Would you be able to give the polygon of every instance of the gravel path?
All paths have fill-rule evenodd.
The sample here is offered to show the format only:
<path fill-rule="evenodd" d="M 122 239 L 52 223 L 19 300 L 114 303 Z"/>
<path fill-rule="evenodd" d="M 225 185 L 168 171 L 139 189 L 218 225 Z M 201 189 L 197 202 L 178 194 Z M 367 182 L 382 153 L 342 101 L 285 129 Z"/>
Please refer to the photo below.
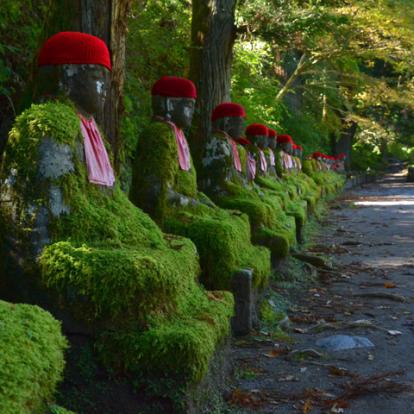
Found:
<path fill-rule="evenodd" d="M 338 201 L 323 223 L 323 231 L 313 243 L 311 251 L 328 255 L 333 259 L 333 272 L 318 272 L 318 281 L 313 285 L 304 287 L 291 303 L 288 312 L 291 322 L 289 333 L 292 342 L 279 340 L 264 332 L 251 337 L 234 340 L 232 355 L 237 373 L 229 395 L 229 413 L 295 413 L 396 414 L 414 414 L 414 184 L 406 182 L 402 174 L 389 174 L 381 181 L 347 193 Z M 341 351 L 324 350 L 315 344 L 320 339 L 339 334 L 366 337 L 373 343 L 375 347 Z M 292 296 L 292 292 L 283 292 Z"/>

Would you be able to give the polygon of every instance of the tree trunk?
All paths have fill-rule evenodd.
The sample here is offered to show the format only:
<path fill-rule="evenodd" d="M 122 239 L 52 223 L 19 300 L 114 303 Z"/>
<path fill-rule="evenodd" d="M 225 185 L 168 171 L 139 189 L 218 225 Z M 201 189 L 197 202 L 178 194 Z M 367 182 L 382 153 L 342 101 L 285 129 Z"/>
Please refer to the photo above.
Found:
<path fill-rule="evenodd" d="M 352 145 L 354 137 L 357 131 L 358 125 L 356 122 L 351 122 L 353 123 L 345 125 L 343 121 L 344 127 L 341 132 L 341 136 L 340 136 L 339 140 L 334 143 L 334 154 L 337 155 L 341 153 L 346 153 L 346 158 L 345 165 L 347 172 L 350 168 L 351 162 L 351 157 Z"/>
<path fill-rule="evenodd" d="M 127 17 L 132 4 L 132 0 L 57 0 L 48 22 L 46 37 L 60 31 L 79 31 L 94 35 L 105 41 L 111 53 L 112 67 L 111 82 L 103 114 L 96 120 L 102 127 L 111 144 L 115 160 L 115 169 L 119 169 L 119 151 L 121 146 L 120 133 L 120 121 L 123 110 L 123 101 L 122 96 L 125 71 L 125 41 L 127 29 Z"/>
<path fill-rule="evenodd" d="M 198 95 L 190 143 L 196 168 L 201 166 L 201 160 L 203 153 L 204 144 L 211 131 L 211 113 L 215 106 L 225 101 L 230 101 L 231 71 L 233 52 L 233 47 L 236 33 L 234 21 L 235 15 L 236 0 L 192 0 L 192 41 L 190 55 L 190 77 L 196 84 Z"/>

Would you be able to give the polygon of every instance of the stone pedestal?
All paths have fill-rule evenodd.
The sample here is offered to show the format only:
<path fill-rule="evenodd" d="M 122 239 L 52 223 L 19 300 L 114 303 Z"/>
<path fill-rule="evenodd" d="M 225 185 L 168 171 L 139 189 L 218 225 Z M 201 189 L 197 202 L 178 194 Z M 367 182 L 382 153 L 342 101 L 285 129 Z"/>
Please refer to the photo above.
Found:
<path fill-rule="evenodd" d="M 253 271 L 249 269 L 242 269 L 234 275 L 232 283 L 232 289 L 235 301 L 235 315 L 232 320 L 232 326 L 233 334 L 237 336 L 245 335 L 249 334 L 253 327 L 254 311 L 254 299 L 252 282 L 253 280 Z"/>

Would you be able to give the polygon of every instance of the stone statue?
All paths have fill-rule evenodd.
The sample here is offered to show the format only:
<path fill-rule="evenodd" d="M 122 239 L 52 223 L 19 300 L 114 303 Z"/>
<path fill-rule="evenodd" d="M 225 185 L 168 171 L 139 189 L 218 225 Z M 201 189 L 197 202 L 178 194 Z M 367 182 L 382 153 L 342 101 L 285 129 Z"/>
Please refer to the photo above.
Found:
<path fill-rule="evenodd" d="M 268 162 L 268 169 L 269 175 L 270 175 L 275 178 L 277 177 L 276 164 L 276 157 L 275 153 L 277 145 L 277 133 L 274 129 L 270 128 L 268 128 L 268 146 L 265 152 Z"/>
<path fill-rule="evenodd" d="M 33 105 L 18 117 L 11 131 L 0 173 L 2 202 L 0 206 L 1 223 L 5 223 L 6 245 L 7 266 L 1 277 L 6 280 L 2 297 L 16 301 L 34 302 L 47 308 L 64 321 L 65 330 L 80 332 L 97 342 L 99 354 L 106 365 L 148 375 L 173 376 L 178 370 L 190 380 L 202 377 L 217 345 L 226 335 L 233 310 L 233 299 L 229 292 L 214 292 L 214 299 L 196 283 L 199 272 L 198 254 L 193 243 L 186 238 L 164 234 L 148 215 L 133 205 L 122 191 L 112 169 L 109 147 L 93 118 L 103 106 L 111 72 L 110 54 L 105 43 L 96 37 L 79 32 L 60 32 L 46 41 L 39 54 L 40 75 L 43 82 L 39 91 L 43 103 Z M 179 362 L 172 364 L 162 355 L 173 355 Z M 209 345 L 201 350 L 198 340 Z"/>
<path fill-rule="evenodd" d="M 246 129 L 245 133 L 247 138 L 252 144 L 252 151 L 255 157 L 257 168 L 258 175 L 263 176 L 268 176 L 268 162 L 265 155 L 265 151 L 268 147 L 268 129 L 265 125 L 256 123 L 254 124 L 250 124 Z"/>
<path fill-rule="evenodd" d="M 200 255 L 202 283 L 209 288 L 216 289 L 221 288 L 235 291 L 234 281 L 242 275 L 251 275 L 253 286 L 263 286 L 266 282 L 270 268 L 270 256 L 266 248 L 252 246 L 248 217 L 237 212 L 225 210 L 219 207 L 204 194 L 198 190 L 196 173 L 183 129 L 188 128 L 191 124 L 196 96 L 195 85 L 187 79 L 176 77 L 162 77 L 152 88 L 153 119 L 139 137 L 134 167 L 133 182 L 130 197 L 135 204 L 142 208 L 156 220 L 166 232 L 188 236 L 196 245 Z M 222 167 L 225 175 L 232 174 L 233 170 L 226 165 Z M 209 171 L 214 179 L 216 172 L 212 167 Z"/>
<path fill-rule="evenodd" d="M 258 171 L 258 167 L 251 152 L 253 148 L 249 140 L 241 139 L 246 115 L 243 107 L 239 104 L 227 102 L 217 106 L 212 113 L 212 120 L 213 124 L 212 133 L 207 142 L 205 155 L 203 159 L 203 165 L 204 169 L 202 179 L 203 189 L 217 204 L 224 208 L 240 210 L 248 215 L 251 223 L 253 240 L 257 243 L 269 247 L 272 252 L 272 257 L 276 260 L 286 255 L 290 245 L 295 243 L 295 235 L 294 222 L 283 223 L 280 219 L 281 208 L 278 199 L 258 186 L 250 176 Z M 248 176 L 242 177 L 240 171 L 244 172 Z M 244 145 L 236 144 L 242 141 Z"/>

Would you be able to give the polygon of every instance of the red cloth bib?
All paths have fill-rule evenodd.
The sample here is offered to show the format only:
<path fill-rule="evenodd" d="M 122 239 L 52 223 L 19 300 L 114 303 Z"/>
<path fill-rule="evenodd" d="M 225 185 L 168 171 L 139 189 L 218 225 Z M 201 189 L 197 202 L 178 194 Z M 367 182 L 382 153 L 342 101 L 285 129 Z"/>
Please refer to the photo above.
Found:
<path fill-rule="evenodd" d="M 275 156 L 273 151 L 269 147 L 269 156 L 270 164 L 273 168 L 275 165 Z"/>
<path fill-rule="evenodd" d="M 84 150 L 88 173 L 88 178 L 91 183 L 112 187 L 115 181 L 114 173 L 104 144 L 98 128 L 93 117 L 89 121 L 80 114 L 79 115 L 81 121 L 80 124 L 81 132 L 84 139 Z"/>
<path fill-rule="evenodd" d="M 230 138 L 228 138 L 232 146 L 233 155 L 233 159 L 234 167 L 237 171 L 241 173 L 242 171 L 242 169 L 240 157 L 238 152 L 237 145 L 235 141 L 229 137 Z"/>
<path fill-rule="evenodd" d="M 164 120 L 173 130 L 176 140 L 178 152 L 178 159 L 180 168 L 185 171 L 189 171 L 191 167 L 191 157 L 188 143 L 184 134 L 183 131 L 170 121 Z"/>
<path fill-rule="evenodd" d="M 260 149 L 259 149 L 260 167 L 262 172 L 266 173 L 267 171 L 267 162 L 264 154 L 262 150 Z"/>
<path fill-rule="evenodd" d="M 247 157 L 246 166 L 247 174 L 247 178 L 252 181 L 255 179 L 256 173 L 256 161 L 252 154 L 248 152 Z"/>

